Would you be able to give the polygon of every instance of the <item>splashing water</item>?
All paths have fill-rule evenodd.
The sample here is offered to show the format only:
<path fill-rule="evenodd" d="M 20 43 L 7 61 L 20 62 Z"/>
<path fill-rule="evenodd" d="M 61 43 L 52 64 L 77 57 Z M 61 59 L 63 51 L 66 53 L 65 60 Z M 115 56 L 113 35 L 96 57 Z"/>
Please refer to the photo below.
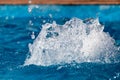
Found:
<path fill-rule="evenodd" d="M 91 19 L 83 21 L 83 20 L 76 18 L 74 18 L 69 21 L 68 21 L 63 25 L 59 25 L 54 22 L 52 24 L 48 23 L 44 24 L 42 29 L 38 36 L 33 43 L 34 44 L 29 44 L 29 49 L 31 54 L 29 58 L 27 58 L 24 65 L 29 65 L 31 64 L 45 66 L 61 64 L 76 62 L 76 63 L 91 62 L 109 63 L 117 61 L 116 58 L 115 58 L 118 53 L 117 49 L 118 49 L 115 45 L 114 46 L 115 42 L 113 38 L 107 33 L 104 32 L 104 26 L 103 26 L 100 24 L 98 19 Z"/>

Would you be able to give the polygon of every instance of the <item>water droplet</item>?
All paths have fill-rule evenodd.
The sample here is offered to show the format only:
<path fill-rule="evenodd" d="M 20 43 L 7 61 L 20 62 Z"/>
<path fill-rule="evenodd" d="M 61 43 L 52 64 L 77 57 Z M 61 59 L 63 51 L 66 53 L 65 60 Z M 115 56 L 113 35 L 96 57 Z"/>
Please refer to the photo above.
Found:
<path fill-rule="evenodd" d="M 49 17 L 52 18 L 52 14 L 49 14 Z"/>
<path fill-rule="evenodd" d="M 31 39 L 35 39 L 34 31 L 33 33 L 32 31 L 31 38 Z"/>
<path fill-rule="evenodd" d="M 28 9 L 29 14 L 32 10 L 32 8 L 30 6 Z"/>
<path fill-rule="evenodd" d="M 47 20 L 43 20 L 43 23 L 47 22 L 45 21 Z"/>
<path fill-rule="evenodd" d="M 33 26 L 33 24 L 32 20 L 29 20 L 29 25 Z"/>

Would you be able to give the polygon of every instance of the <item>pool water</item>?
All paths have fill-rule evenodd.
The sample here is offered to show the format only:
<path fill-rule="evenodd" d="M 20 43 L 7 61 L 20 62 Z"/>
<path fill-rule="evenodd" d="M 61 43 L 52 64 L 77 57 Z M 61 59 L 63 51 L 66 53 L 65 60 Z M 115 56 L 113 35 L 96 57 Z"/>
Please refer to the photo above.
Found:
<path fill-rule="evenodd" d="M 120 80 L 120 23 L 120 5 L 0 5 L 0 80 L 57 80 Z M 48 28 L 51 29 L 56 29 L 49 32 L 58 32 L 54 34 L 49 34 L 46 38 Z M 77 35 L 69 36 L 80 29 L 81 33 Z M 85 48 L 78 49 L 75 53 L 76 45 L 84 47 Z M 85 30 L 87 32 L 87 28 L 88 32 L 96 31 L 92 34 L 85 34 L 84 31 Z M 85 57 L 81 57 L 82 51 L 90 55 L 85 54 L 84 53 Z M 110 58 L 105 56 L 104 57 L 104 52 L 110 55 Z M 80 42 L 80 41 L 85 43 L 73 43 L 76 42 Z M 65 47 L 58 47 L 59 44 Z M 98 22 L 94 23 L 97 18 Z M 98 41 L 94 43 L 94 39 Z M 74 38 L 79 36 L 81 38 Z M 92 46 L 96 43 L 95 47 Z M 104 29 L 100 27 L 102 25 Z M 31 43 L 32 47 L 29 47 Z M 88 35 L 91 37 L 89 39 Z M 98 34 L 97 36 L 94 34 Z M 67 40 L 71 40 L 70 42 Z M 89 48 L 87 44 L 89 44 Z M 76 53 L 77 51 L 77 55 L 75 55 Z M 84 58 L 81 60 L 79 59 Z M 75 27 L 78 26 L 78 28 Z M 85 42 L 84 39 L 82 39 L 85 38 Z"/>

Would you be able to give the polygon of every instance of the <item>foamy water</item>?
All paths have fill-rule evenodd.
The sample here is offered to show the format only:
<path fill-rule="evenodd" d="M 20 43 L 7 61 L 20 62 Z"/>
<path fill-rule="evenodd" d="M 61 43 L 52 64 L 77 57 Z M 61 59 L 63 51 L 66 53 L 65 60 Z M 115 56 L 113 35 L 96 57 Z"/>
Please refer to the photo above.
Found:
<path fill-rule="evenodd" d="M 51 23 L 53 24 L 47 23 L 44 25 L 43 26 L 41 31 L 37 37 L 34 41 L 33 44 L 29 44 L 29 50 L 31 54 L 30 55 L 26 60 L 24 65 L 29 65 L 31 64 L 45 66 L 63 64 L 68 64 L 74 62 L 78 63 L 89 62 L 109 63 L 113 63 L 118 61 L 116 57 L 118 53 L 118 48 L 113 44 L 115 44 L 115 40 L 107 33 L 102 30 L 104 30 L 104 26 L 100 24 L 98 19 L 93 19 L 83 20 L 76 18 L 74 18 L 68 21 L 63 25 L 56 24 L 56 22 Z"/>

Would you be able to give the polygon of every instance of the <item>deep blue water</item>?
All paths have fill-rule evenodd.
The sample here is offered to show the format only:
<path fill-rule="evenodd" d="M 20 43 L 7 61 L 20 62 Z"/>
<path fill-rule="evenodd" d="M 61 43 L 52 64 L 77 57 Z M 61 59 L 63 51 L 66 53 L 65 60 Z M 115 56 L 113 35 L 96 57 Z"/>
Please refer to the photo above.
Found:
<path fill-rule="evenodd" d="M 35 32 L 36 37 L 41 30 L 42 26 L 42 25 L 46 23 L 47 22 L 51 22 L 55 21 L 59 24 L 63 24 L 70 19 L 74 17 L 80 18 L 81 19 L 94 18 L 98 17 L 100 21 L 100 23 L 104 25 L 105 27 L 104 31 L 109 33 L 115 40 L 116 41 L 115 45 L 120 47 L 120 5 L 69 5 L 40 5 L 36 7 L 36 5 L 32 6 L 33 7 L 34 7 L 30 13 L 27 9 L 31 6 L 25 5 L 0 5 L 0 80 L 51 80 L 120 80 L 120 63 L 101 64 L 97 63 L 88 63 L 74 64 L 76 65 L 70 64 L 62 65 L 63 67 L 59 65 L 47 66 L 47 67 L 32 65 L 27 66 L 23 66 L 24 62 L 26 58 L 29 54 L 29 51 L 28 44 L 33 42 L 32 38 L 31 40 L 31 36 L 32 32 Z M 33 25 L 30 24 L 30 20 L 32 21 Z M 51 15 L 53 16 L 51 18 L 50 14 Z M 44 23 L 44 19 L 46 22 Z"/>

